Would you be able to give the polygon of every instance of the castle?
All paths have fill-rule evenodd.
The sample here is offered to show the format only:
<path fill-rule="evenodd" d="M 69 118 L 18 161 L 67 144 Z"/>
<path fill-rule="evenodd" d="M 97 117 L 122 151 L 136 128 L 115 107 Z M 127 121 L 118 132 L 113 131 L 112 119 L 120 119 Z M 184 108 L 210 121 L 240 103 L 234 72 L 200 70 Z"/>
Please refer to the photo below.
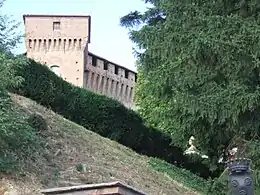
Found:
<path fill-rule="evenodd" d="M 90 44 L 91 36 L 91 16 L 73 15 L 25 15 L 23 16 L 25 27 L 25 40 L 27 53 L 26 54 L 28 58 L 31 58 L 43 64 L 45 64 L 54 72 L 68 82 L 80 87 L 86 88 L 93 92 L 105 95 L 118 100 L 127 107 L 134 108 L 134 89 L 137 78 L 137 73 L 94 54 L 88 51 L 88 45 Z"/>

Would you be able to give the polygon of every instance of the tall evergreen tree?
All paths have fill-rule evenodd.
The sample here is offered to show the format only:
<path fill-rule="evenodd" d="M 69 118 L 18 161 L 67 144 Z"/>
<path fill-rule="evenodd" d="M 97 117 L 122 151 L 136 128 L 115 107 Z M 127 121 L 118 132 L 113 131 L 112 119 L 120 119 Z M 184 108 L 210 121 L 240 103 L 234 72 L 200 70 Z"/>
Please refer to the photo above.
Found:
<path fill-rule="evenodd" d="M 136 92 L 139 111 L 149 124 L 159 128 L 171 134 L 174 142 L 182 147 L 186 147 L 189 136 L 194 135 L 198 140 L 199 148 L 209 155 L 214 161 L 221 151 L 221 147 L 227 146 L 234 135 L 246 139 L 252 139 L 259 135 L 260 115 L 260 80 L 259 76 L 260 54 L 260 0 L 217 0 L 213 1 L 199 0 L 150 0 L 145 3 L 150 3 L 154 6 L 143 13 L 135 11 L 121 18 L 121 25 L 130 29 L 130 38 L 143 52 L 138 52 L 138 83 Z M 136 26 L 140 26 L 138 30 L 134 30 Z"/>

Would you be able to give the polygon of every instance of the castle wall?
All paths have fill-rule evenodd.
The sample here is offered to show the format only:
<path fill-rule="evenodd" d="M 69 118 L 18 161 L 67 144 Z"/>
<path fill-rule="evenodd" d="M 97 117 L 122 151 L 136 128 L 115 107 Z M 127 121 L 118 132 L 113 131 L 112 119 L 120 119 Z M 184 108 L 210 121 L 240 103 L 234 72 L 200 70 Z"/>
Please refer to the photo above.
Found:
<path fill-rule="evenodd" d="M 134 107 L 134 89 L 136 81 L 137 73 L 134 72 L 123 67 L 113 63 L 106 60 L 89 52 L 85 66 L 85 81 L 84 86 L 92 91 L 97 93 L 106 95 L 107 96 L 118 100 L 124 104 L 128 107 Z"/>
<path fill-rule="evenodd" d="M 90 42 L 90 35 L 91 21 L 89 16 L 70 16 L 48 15 L 24 15 L 24 19 L 26 35 L 25 39 L 26 41 L 27 57 L 31 58 L 43 64 L 45 64 L 60 77 L 74 85 L 87 88 L 92 91 L 118 100 L 128 107 L 134 107 L 134 89 L 137 77 L 138 74 L 126 68 L 111 62 L 103 58 L 88 52 L 88 45 Z"/>

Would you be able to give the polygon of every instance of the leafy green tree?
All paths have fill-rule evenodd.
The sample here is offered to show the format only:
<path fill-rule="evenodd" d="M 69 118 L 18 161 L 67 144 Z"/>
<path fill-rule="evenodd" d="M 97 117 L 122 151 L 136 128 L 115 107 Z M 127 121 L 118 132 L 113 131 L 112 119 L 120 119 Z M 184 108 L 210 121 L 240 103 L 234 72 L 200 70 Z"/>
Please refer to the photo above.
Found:
<path fill-rule="evenodd" d="M 165 131 L 172 135 L 174 143 L 185 148 L 189 136 L 194 135 L 198 140 L 199 148 L 216 160 L 222 147 L 227 146 L 232 138 L 236 136 L 247 139 L 252 139 L 259 135 L 260 115 L 260 81 L 259 77 L 260 53 L 260 0 L 218 0 L 214 1 L 196 0 L 151 0 L 145 2 L 153 5 L 144 13 L 135 11 L 121 18 L 121 25 L 130 29 L 130 38 L 143 52 L 136 52 L 138 59 L 138 83 L 136 91 L 137 103 L 140 108 L 139 111 L 149 124 Z"/>
<path fill-rule="evenodd" d="M 5 0 L 1 0 L 0 5 L 0 51 L 8 52 L 10 55 L 11 50 L 17 47 L 18 44 L 21 43 L 22 38 L 23 36 L 18 30 L 20 23 L 14 20 L 9 16 L 5 14 L 4 15 L 3 6 Z"/>
<path fill-rule="evenodd" d="M 18 162 L 29 158 L 35 154 L 37 148 L 38 150 L 41 146 L 41 140 L 34 128 L 30 126 L 26 119 L 26 113 L 20 110 L 17 106 L 13 105 L 8 93 L 8 89 L 13 87 L 17 87 L 22 82 L 22 77 L 16 75 L 17 67 L 22 66 L 26 66 L 27 60 L 22 56 L 14 56 L 10 51 L 15 48 L 20 41 L 22 36 L 17 32 L 18 23 L 16 23 L 8 17 L 1 12 L 0 15 L 0 172 L 7 172 L 14 171 Z M 3 1 L 0 5 L 0 9 L 3 7 Z"/>
<path fill-rule="evenodd" d="M 13 55 L 12 56 L 11 50 L 17 47 L 17 45 L 21 42 L 22 34 L 19 33 L 17 29 L 19 25 L 20 24 L 13 20 L 8 16 L 4 14 L 3 13 L 3 9 L 2 11 L 4 1 L 1 1 L 0 4 L 0 58 L 0 90 L 3 90 L 14 85 L 17 85 L 21 80 L 21 78 L 15 76 L 15 70 L 14 66 L 17 66 L 26 63 L 25 59 L 21 57 L 16 57 L 15 59 Z"/>

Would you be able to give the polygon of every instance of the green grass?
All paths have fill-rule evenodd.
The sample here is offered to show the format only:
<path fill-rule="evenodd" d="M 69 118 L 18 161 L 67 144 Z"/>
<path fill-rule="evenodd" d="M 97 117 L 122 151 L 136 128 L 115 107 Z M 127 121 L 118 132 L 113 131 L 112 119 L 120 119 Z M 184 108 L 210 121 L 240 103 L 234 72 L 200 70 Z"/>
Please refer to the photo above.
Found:
<path fill-rule="evenodd" d="M 12 99 L 26 114 L 29 118 L 30 123 L 46 140 L 45 148 L 43 152 L 28 159 L 20 164 L 24 169 L 24 174 L 12 175 L 15 179 L 13 182 L 13 189 L 19 190 L 22 194 L 35 195 L 39 195 L 38 190 L 51 187 L 57 187 L 90 183 L 99 183 L 116 181 L 120 181 L 143 191 L 151 195 L 165 194 L 166 195 L 195 195 L 199 194 L 195 188 L 190 188 L 190 182 L 185 179 L 186 175 L 182 177 L 182 171 L 177 168 L 173 170 L 179 177 L 175 177 L 169 173 L 170 177 L 154 166 L 150 163 L 155 161 L 151 158 L 138 154 L 131 149 L 124 146 L 116 142 L 90 131 L 79 125 L 70 121 L 48 109 L 27 98 L 12 94 Z M 194 174 L 190 173 L 190 178 L 194 177 L 197 178 Z M 0 179 L 0 191 L 2 184 Z"/>
<path fill-rule="evenodd" d="M 169 177 L 178 182 L 181 183 L 187 187 L 195 190 L 203 194 L 207 194 L 209 189 L 210 189 L 211 183 L 210 181 L 205 180 L 202 178 L 194 174 L 187 170 L 183 169 L 181 169 L 175 166 L 157 158 L 150 158 L 149 165 L 154 169 L 158 171 L 168 175 Z"/>

